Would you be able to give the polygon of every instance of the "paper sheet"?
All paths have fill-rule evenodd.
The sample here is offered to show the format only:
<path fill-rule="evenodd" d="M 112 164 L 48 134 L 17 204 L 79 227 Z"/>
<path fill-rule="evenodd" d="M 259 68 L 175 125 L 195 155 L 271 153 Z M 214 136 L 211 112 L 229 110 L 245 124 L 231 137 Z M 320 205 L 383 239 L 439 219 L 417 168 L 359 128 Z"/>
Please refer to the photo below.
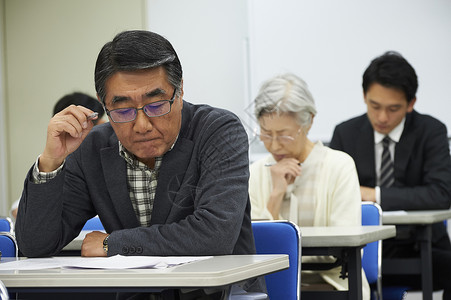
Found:
<path fill-rule="evenodd" d="M 152 256 L 125 256 L 118 255 L 110 257 L 63 257 L 41 258 L 32 258 L 21 260 L 6 262 L 0 262 L 0 270 L 34 270 L 54 268 L 77 268 L 100 269 L 122 269 L 145 268 L 158 268 L 160 269 L 210 258 L 213 256 L 174 256 L 170 257 Z"/>

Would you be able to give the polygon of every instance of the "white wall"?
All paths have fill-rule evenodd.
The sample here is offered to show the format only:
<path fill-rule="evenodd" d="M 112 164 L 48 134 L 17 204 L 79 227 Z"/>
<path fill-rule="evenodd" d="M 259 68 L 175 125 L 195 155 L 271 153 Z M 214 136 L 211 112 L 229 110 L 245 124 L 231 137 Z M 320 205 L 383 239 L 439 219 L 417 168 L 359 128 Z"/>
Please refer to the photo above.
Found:
<path fill-rule="evenodd" d="M 54 104 L 63 95 L 78 90 L 95 96 L 94 79 L 94 67 L 98 53 L 103 45 L 121 31 L 129 29 L 145 29 L 145 0 L 139 0 L 38 0 L 1 0 L 4 5 L 4 21 L 5 65 L 5 85 L 6 93 L 5 102 L 7 153 L 7 171 L 9 194 L 6 199 L 1 199 L 3 204 L 8 206 L 20 196 L 26 174 L 38 155 L 42 152 L 45 144 L 47 125 L 51 117 Z"/>
<path fill-rule="evenodd" d="M 8 201 L 6 201 L 8 194 L 8 188 L 6 156 L 6 131 L 5 110 L 4 95 L 5 97 L 4 88 L 4 47 L 3 43 L 4 39 L 4 28 L 3 24 L 4 16 L 4 1 L 2 0 L 0 2 L 0 216 L 8 216 Z"/>
<path fill-rule="evenodd" d="M 249 0 L 249 12 L 251 67 L 251 95 L 255 96 L 261 83 L 272 76 L 285 72 L 294 72 L 308 83 L 316 101 L 318 113 L 310 133 L 310 138 L 329 141 L 336 124 L 351 117 L 361 114 L 365 111 L 362 94 L 361 83 L 362 74 L 372 59 L 388 50 L 397 50 L 415 67 L 419 80 L 416 109 L 423 113 L 431 114 L 447 124 L 448 130 L 451 130 L 451 97 L 449 91 L 451 80 L 451 0 L 382 0 L 376 1 L 362 0 Z"/>
<path fill-rule="evenodd" d="M 215 0 L 192 0 L 188 1 L 174 0 L 148 0 L 148 29 L 156 32 L 166 37 L 174 47 L 180 59 L 184 74 L 184 99 L 195 104 L 206 103 L 214 106 L 228 109 L 234 112 L 245 122 L 247 117 L 244 111 L 248 102 L 247 73 L 247 6 L 246 1 L 240 0 L 219 1 Z"/>

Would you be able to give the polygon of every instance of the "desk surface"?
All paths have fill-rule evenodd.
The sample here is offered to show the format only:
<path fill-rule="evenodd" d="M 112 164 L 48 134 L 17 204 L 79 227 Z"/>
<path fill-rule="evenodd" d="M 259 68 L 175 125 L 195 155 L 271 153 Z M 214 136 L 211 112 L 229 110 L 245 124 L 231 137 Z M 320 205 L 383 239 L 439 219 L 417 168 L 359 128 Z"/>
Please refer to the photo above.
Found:
<path fill-rule="evenodd" d="M 385 225 L 383 226 L 366 226 L 344 227 L 300 227 L 301 235 L 301 243 L 302 247 L 353 247 L 360 246 L 379 240 L 390 238 L 396 236 L 396 230 L 394 225 Z"/>
<path fill-rule="evenodd" d="M 382 216 L 382 220 L 383 224 L 391 224 L 395 225 L 410 224 L 431 224 L 441 222 L 448 219 L 451 219 L 451 210 L 426 210 L 424 211 L 410 211 L 388 212 L 384 212 Z"/>
<path fill-rule="evenodd" d="M 382 226 L 372 226 L 338 227 L 300 227 L 302 239 L 302 247 L 307 247 L 330 246 L 334 247 L 353 246 L 360 246 L 368 243 L 393 237 L 396 235 L 396 231 L 395 226 L 386 225 Z M 62 249 L 64 250 L 80 250 L 85 235 L 92 231 L 82 231 L 79 236 Z"/>
<path fill-rule="evenodd" d="M 28 271 L 0 271 L 0 279 L 7 287 L 19 287 L 23 288 L 42 287 L 162 287 L 212 287 L 228 285 L 237 282 L 288 268 L 289 262 L 287 255 L 228 255 L 226 256 L 216 256 L 212 258 L 165 269 L 136 269 L 114 270 L 82 269 L 69 269 L 59 268 Z"/>

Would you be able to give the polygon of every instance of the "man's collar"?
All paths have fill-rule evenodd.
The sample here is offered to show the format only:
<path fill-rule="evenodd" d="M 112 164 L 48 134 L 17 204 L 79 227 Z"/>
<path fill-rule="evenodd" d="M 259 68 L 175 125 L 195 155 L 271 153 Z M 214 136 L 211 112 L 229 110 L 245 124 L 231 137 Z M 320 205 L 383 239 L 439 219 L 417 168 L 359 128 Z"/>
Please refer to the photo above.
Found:
<path fill-rule="evenodd" d="M 119 140 L 119 155 L 124 158 L 127 163 L 128 164 L 132 166 L 138 166 L 139 164 L 139 162 L 136 157 L 125 148 Z"/>
<path fill-rule="evenodd" d="M 393 142 L 398 143 L 402 134 L 405 124 L 406 117 L 404 117 L 402 121 L 391 131 L 388 135 Z M 381 142 L 386 135 L 384 134 L 382 134 L 376 131 L 374 131 L 374 140 L 375 144 L 377 144 Z"/>

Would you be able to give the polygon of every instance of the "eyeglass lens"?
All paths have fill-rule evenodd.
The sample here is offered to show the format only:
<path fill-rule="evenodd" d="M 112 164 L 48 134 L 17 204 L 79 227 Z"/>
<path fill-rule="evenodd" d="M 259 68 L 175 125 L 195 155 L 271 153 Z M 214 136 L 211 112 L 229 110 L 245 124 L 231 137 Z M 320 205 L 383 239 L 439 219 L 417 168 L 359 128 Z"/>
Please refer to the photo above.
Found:
<path fill-rule="evenodd" d="M 170 102 L 166 100 L 162 101 L 159 101 L 145 105 L 143 108 L 145 112 L 149 117 L 154 116 L 160 116 L 165 114 L 169 112 L 171 108 Z"/>
<path fill-rule="evenodd" d="M 162 100 L 164 101 L 159 101 L 148 104 L 141 108 L 145 112 L 148 117 L 155 117 L 164 115 L 170 112 L 171 106 L 170 102 L 167 100 Z M 134 120 L 136 117 L 138 109 L 134 108 L 125 108 L 123 109 L 117 109 L 110 111 L 110 115 L 114 122 L 126 122 Z"/>
<path fill-rule="evenodd" d="M 278 136 L 272 137 L 272 136 L 260 134 L 260 139 L 265 143 L 269 143 L 273 141 L 275 139 L 280 143 L 290 143 L 294 141 L 294 138 L 290 136 Z"/>

